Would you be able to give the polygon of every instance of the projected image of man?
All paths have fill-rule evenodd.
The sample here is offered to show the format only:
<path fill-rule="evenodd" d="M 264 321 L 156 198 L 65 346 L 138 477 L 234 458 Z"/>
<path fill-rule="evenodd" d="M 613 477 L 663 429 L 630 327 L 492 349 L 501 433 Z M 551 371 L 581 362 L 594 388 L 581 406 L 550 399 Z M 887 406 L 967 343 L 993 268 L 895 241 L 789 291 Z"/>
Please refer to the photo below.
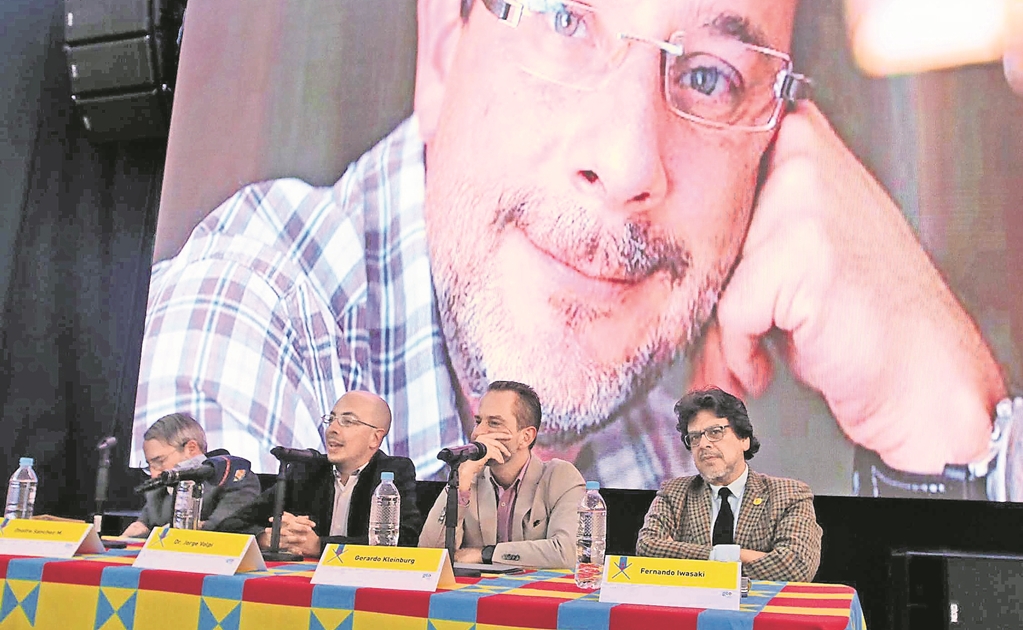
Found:
<path fill-rule="evenodd" d="M 692 468 L 677 442 L 662 441 L 667 419 L 645 409 L 633 413 L 668 367 L 688 350 L 692 356 L 691 385 L 712 383 L 757 396 L 773 380 L 765 339 L 771 333 L 798 382 L 820 393 L 845 435 L 898 471 L 940 475 L 946 465 L 971 463 L 986 454 L 995 403 L 1006 393 L 998 366 L 977 327 L 944 282 L 897 206 L 847 148 L 814 104 L 800 99 L 806 84 L 790 60 L 795 0 L 757 0 L 602 2 L 526 2 L 520 12 L 501 0 L 436 0 L 420 2 L 415 114 L 351 167 L 332 189 L 285 179 L 246 188 L 205 219 L 178 256 L 153 270 L 135 433 L 171 403 L 194 409 L 221 436 L 255 454 L 273 444 L 316 445 L 316 411 L 343 390 L 372 389 L 388 400 L 399 420 L 390 451 L 410 455 L 423 475 L 440 474 L 435 452 L 471 434 L 473 414 L 495 375 L 535 384 L 549 412 L 536 449 L 585 463 L 586 473 L 608 485 L 649 487 Z"/>

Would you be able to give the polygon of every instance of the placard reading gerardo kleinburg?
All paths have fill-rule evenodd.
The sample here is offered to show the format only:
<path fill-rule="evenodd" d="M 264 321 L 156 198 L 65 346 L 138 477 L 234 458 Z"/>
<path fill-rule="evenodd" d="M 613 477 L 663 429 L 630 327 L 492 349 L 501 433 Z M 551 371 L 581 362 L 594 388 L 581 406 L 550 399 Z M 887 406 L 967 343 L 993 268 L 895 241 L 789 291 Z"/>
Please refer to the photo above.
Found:
<path fill-rule="evenodd" d="M 339 545 L 333 544 L 325 549 L 312 579 L 312 584 L 325 584 L 405 590 L 435 591 L 438 586 L 448 586 L 454 583 L 453 571 L 445 549 L 350 545 Z"/>

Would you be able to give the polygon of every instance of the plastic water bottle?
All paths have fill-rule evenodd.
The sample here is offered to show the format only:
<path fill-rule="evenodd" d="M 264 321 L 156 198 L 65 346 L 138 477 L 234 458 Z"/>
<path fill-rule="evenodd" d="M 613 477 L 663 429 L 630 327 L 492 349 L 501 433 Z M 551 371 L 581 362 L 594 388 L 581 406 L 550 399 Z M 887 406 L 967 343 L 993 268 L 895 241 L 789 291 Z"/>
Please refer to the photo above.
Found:
<path fill-rule="evenodd" d="M 173 517 L 171 527 L 181 529 L 198 529 L 202 506 L 202 484 L 189 480 L 178 482 L 174 499 Z"/>
<path fill-rule="evenodd" d="M 596 589 L 601 586 L 606 542 L 606 521 L 607 507 L 599 492 L 599 482 L 589 480 L 586 484 L 587 493 L 578 507 L 577 557 L 575 571 L 575 580 L 577 587 L 584 589 Z"/>
<path fill-rule="evenodd" d="M 401 497 L 393 481 L 394 476 L 393 472 L 381 472 L 381 481 L 374 492 L 371 504 L 368 536 L 370 545 L 389 546 L 397 546 L 399 534 L 400 518 L 400 505 Z"/>
<path fill-rule="evenodd" d="M 8 518 L 27 519 L 33 516 L 35 498 L 39 479 L 33 469 L 34 459 L 27 457 L 21 457 L 19 467 L 10 478 L 4 517 Z"/>

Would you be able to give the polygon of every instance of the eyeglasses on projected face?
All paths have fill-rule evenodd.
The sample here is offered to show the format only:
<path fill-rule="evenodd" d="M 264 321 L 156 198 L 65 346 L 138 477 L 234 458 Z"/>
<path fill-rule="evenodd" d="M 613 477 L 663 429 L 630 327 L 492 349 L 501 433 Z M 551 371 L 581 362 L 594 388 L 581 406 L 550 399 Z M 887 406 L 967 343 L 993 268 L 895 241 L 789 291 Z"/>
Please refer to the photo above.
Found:
<path fill-rule="evenodd" d="M 681 118 L 709 127 L 753 132 L 771 130 L 776 126 L 785 107 L 807 97 L 810 79 L 793 71 L 793 62 L 788 54 L 765 46 L 743 20 L 728 16 L 688 30 L 675 32 L 665 42 L 617 31 L 608 25 L 597 8 L 572 0 L 481 0 L 487 9 L 503 23 L 514 29 L 515 37 L 510 38 L 506 50 L 515 57 L 525 72 L 551 82 L 582 90 L 599 89 L 623 62 L 633 43 L 653 47 L 661 52 L 664 97 L 671 110 Z"/>

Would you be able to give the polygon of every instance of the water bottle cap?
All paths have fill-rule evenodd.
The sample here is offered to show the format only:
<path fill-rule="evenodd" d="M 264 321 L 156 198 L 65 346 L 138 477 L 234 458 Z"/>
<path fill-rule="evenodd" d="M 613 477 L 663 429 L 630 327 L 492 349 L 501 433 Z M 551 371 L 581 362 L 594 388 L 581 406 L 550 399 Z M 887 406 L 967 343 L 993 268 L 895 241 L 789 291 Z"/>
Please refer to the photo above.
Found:
<path fill-rule="evenodd" d="M 381 475 L 381 481 L 393 481 L 394 477 L 394 473 L 392 472 L 382 472 Z"/>
<path fill-rule="evenodd" d="M 20 466 L 33 466 L 34 462 L 34 459 L 30 457 L 21 457 L 19 463 Z"/>
<path fill-rule="evenodd" d="M 598 490 L 600 489 L 600 485 L 598 481 L 587 481 L 586 483 L 586 487 L 587 491 L 594 490 Z"/>

